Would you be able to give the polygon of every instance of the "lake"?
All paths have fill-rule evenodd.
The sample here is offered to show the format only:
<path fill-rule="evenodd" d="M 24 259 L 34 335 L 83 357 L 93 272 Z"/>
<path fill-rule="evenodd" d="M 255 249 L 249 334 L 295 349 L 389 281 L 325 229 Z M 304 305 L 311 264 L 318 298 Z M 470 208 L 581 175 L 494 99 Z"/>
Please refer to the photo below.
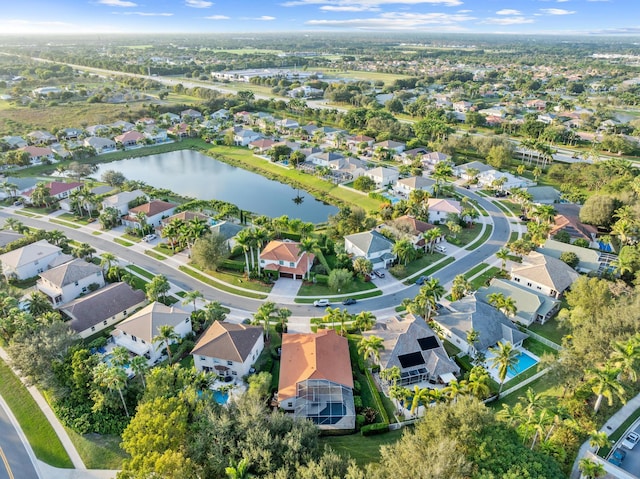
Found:
<path fill-rule="evenodd" d="M 261 215 L 276 217 L 284 215 L 308 222 L 318 223 L 325 222 L 329 215 L 337 213 L 337 208 L 317 200 L 307 192 L 299 189 L 299 195 L 304 200 L 298 205 L 293 200 L 298 194 L 298 190 L 286 184 L 271 180 L 252 172 L 232 166 L 193 150 L 181 150 L 172 152 L 122 160 L 99 165 L 98 171 L 94 176 L 99 178 L 105 170 L 114 170 L 120 172 L 128 179 L 142 181 L 157 188 L 166 188 L 180 195 L 205 200 L 214 199 L 236 204 L 239 208 Z"/>

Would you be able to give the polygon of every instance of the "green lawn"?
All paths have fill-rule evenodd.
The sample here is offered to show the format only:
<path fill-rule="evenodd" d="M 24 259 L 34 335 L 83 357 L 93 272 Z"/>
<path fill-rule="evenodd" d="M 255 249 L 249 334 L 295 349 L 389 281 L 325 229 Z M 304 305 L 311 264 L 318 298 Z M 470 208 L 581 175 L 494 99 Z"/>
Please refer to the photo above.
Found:
<path fill-rule="evenodd" d="M 523 347 L 535 355 L 539 357 L 546 353 L 549 354 L 558 355 L 558 351 L 550 347 L 535 339 L 530 337 L 526 339 L 523 343 Z"/>
<path fill-rule="evenodd" d="M 163 261 L 168 258 L 162 254 L 156 252 L 151 250 L 145 250 L 145 254 L 159 261 Z"/>
<path fill-rule="evenodd" d="M 83 225 L 87 225 L 96 221 L 93 218 L 92 221 L 89 221 L 90 218 L 86 217 L 79 217 L 79 216 L 68 213 L 64 213 L 56 217 L 59 219 L 71 222 L 72 223 L 77 223 Z"/>
<path fill-rule="evenodd" d="M 433 254 L 427 253 L 424 256 L 409 263 L 404 267 L 405 277 L 409 277 L 439 261 L 440 259 L 444 258 L 444 255 L 436 252 L 432 253 Z"/>
<path fill-rule="evenodd" d="M 202 282 L 220 290 L 244 296 L 249 298 L 260 299 L 266 299 L 267 295 L 263 294 L 253 293 L 237 290 L 236 288 L 229 286 L 224 283 L 220 283 L 209 278 L 187 266 L 180 266 L 179 269 L 186 274 L 195 278 Z"/>
<path fill-rule="evenodd" d="M 529 326 L 530 330 L 561 346 L 562 338 L 570 333 L 569 329 L 555 318 L 554 318 L 543 324 L 536 323 Z"/>
<path fill-rule="evenodd" d="M 154 275 L 146 270 L 138 266 L 134 265 L 128 265 L 127 268 L 144 277 L 149 279 L 153 279 Z"/>
<path fill-rule="evenodd" d="M 340 454 L 348 455 L 354 459 L 358 465 L 362 467 L 370 463 L 379 461 L 380 457 L 380 446 L 385 445 L 393 444 L 399 440 L 402 436 L 402 429 L 393 431 L 380 435 L 362 437 L 360 434 L 356 434 L 345 436 L 334 436 L 322 437 L 320 440 L 322 445 L 328 445 L 335 451 Z"/>
<path fill-rule="evenodd" d="M 0 394 L 11 409 L 32 447 L 37 458 L 55 467 L 62 468 L 73 468 L 73 465 L 63 446 L 51 425 L 28 391 L 14 374 L 4 361 L 0 360 Z"/>
<path fill-rule="evenodd" d="M 472 280 L 469 280 L 473 290 L 477 290 L 481 287 L 486 285 L 489 280 L 497 276 L 501 269 L 497 267 L 491 267 Z"/>
<path fill-rule="evenodd" d="M 483 244 L 488 240 L 492 233 L 492 225 L 486 225 L 485 230 L 481 237 L 476 241 L 465 248 L 466 249 L 471 251 L 479 247 Z"/>
<path fill-rule="evenodd" d="M 81 226 L 77 224 L 70 222 L 53 218 L 49 218 L 49 222 L 60 225 L 75 229 L 77 229 L 81 228 Z"/>
<path fill-rule="evenodd" d="M 522 213 L 522 206 L 510 200 L 500 200 L 496 202 L 499 203 L 503 206 L 505 207 L 516 216 L 520 216 Z"/>
<path fill-rule="evenodd" d="M 91 434 L 81 435 L 68 428 L 66 428 L 70 438 L 88 469 L 121 469 L 123 460 L 128 456 L 120 449 L 121 437 L 114 435 L 107 435 Z"/>
<path fill-rule="evenodd" d="M 114 242 L 123 246 L 128 247 L 133 246 L 133 243 L 123 240 L 119 238 L 113 238 L 113 240 Z"/>
<path fill-rule="evenodd" d="M 465 279 L 469 279 L 483 270 L 489 267 L 489 265 L 485 263 L 481 263 L 475 266 L 464 274 Z"/>
<path fill-rule="evenodd" d="M 335 296 L 331 298 L 331 301 L 335 303 L 341 302 L 343 300 L 348 298 L 352 298 L 357 300 L 369 298 L 378 296 L 382 295 L 382 291 L 377 289 L 373 290 L 369 290 L 368 292 L 361 293 L 347 294 L 336 297 Z M 299 297 L 294 298 L 294 302 L 300 304 L 307 304 L 315 302 L 315 298 L 309 297 Z"/>
<path fill-rule="evenodd" d="M 224 271 L 211 271 L 209 270 L 205 272 L 213 277 L 230 285 L 252 290 L 263 293 L 269 293 L 273 287 L 273 285 L 251 280 L 247 280 L 243 273 L 239 273 Z"/>
<path fill-rule="evenodd" d="M 304 282 L 300 289 L 299 288 L 298 296 L 325 296 L 341 294 L 347 295 L 378 288 L 371 282 L 366 282 L 356 276 L 353 281 L 348 284 L 339 292 L 331 290 L 328 285 L 309 282 Z"/>

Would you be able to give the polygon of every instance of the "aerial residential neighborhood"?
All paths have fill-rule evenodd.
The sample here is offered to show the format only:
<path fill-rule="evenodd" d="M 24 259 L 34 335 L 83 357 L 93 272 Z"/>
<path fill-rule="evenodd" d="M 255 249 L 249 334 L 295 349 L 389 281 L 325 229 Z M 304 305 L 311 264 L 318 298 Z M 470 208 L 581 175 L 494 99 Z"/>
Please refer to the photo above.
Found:
<path fill-rule="evenodd" d="M 476 0 L 432 2 L 292 2 L 247 2 L 247 12 L 230 11 L 227 4 L 192 0 L 169 6 L 107 0 L 84 3 L 66 0 L 57 5 L 72 21 L 93 26 L 97 31 L 60 31 L 59 12 L 25 2 L 34 19 L 7 5 L 0 47 L 0 416 L 7 427 L 0 436 L 0 477 L 28 479 L 257 477 L 378 478 L 640 478 L 640 382 L 639 274 L 640 270 L 640 145 L 638 44 L 628 21 L 638 8 L 607 2 L 535 3 L 482 5 Z M 297 13 L 305 30 L 281 23 Z M 118 33 L 100 31 L 119 19 Z"/>

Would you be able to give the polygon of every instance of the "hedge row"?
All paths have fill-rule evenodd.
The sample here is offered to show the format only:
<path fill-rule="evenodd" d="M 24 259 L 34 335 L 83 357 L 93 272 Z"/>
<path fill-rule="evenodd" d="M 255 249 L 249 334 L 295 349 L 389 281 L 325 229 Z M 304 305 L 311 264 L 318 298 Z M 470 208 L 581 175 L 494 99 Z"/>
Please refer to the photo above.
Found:
<path fill-rule="evenodd" d="M 361 432 L 362 436 L 369 436 L 383 434 L 389 431 L 388 423 L 376 423 L 370 424 L 362 427 Z"/>

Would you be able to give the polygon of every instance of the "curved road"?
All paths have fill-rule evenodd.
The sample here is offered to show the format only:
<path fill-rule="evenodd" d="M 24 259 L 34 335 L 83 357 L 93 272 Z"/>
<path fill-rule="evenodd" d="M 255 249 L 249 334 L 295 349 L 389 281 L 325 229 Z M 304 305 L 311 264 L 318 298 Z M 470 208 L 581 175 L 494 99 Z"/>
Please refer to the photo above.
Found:
<path fill-rule="evenodd" d="M 4 401 L 0 397 L 0 479 L 39 479 L 39 476 L 31 457 L 25 447 L 18 432 L 5 409 Z"/>
<path fill-rule="evenodd" d="M 66 227 L 43 219 L 24 217 L 20 214 L 19 218 L 25 225 L 48 230 L 57 229 L 63 231 L 68 238 L 81 242 L 89 243 L 98 250 L 109 251 L 124 261 L 135 264 L 155 274 L 165 274 L 174 285 L 185 290 L 200 290 L 207 300 L 216 300 L 242 314 L 247 314 L 247 317 L 262 304 L 263 300 L 252 299 L 219 290 L 203 283 L 189 276 L 172 266 L 155 260 L 144 254 L 118 244 L 109 239 L 93 235 L 84 231 Z M 443 284 L 450 282 L 456 275 L 464 273 L 474 265 L 480 264 L 496 252 L 510 239 L 510 225 L 503 212 L 487 200 L 465 189 L 456 189 L 461 193 L 475 200 L 489 213 L 493 223 L 493 231 L 488 241 L 465 256 L 446 266 L 432 275 Z M 398 292 L 361 300 L 355 305 L 349 307 L 350 313 L 365 310 L 374 312 L 396 306 L 405 298 L 415 296 L 420 288 L 413 284 Z M 317 310 L 310 304 L 297 304 L 292 302 L 287 305 L 295 317 L 312 317 L 317 315 Z M 14 215 L 0 210 L 0 220 Z"/>

